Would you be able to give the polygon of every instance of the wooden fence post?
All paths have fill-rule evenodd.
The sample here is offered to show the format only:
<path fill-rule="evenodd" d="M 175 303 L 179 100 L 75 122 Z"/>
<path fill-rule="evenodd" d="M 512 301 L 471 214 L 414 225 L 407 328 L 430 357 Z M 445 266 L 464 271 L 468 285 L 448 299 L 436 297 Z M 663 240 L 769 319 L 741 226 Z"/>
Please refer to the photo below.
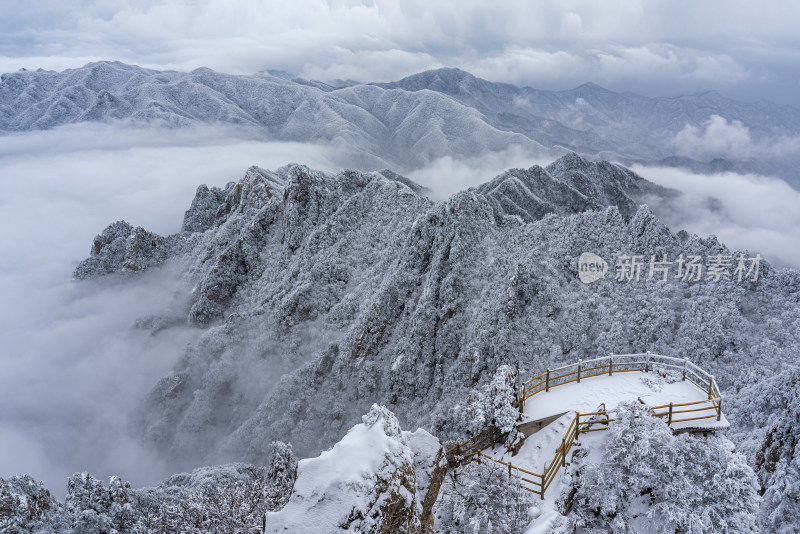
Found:
<path fill-rule="evenodd" d="M 579 432 L 580 420 L 581 415 L 580 412 L 576 412 L 575 426 L 575 430 L 574 439 L 577 440 Z"/>
<path fill-rule="evenodd" d="M 685 381 L 686 379 L 687 367 L 688 359 L 686 358 L 684 358 L 682 374 L 682 380 Z"/>
<path fill-rule="evenodd" d="M 519 413 L 523 413 L 523 405 L 525 402 L 525 390 L 522 384 L 522 378 L 519 373 L 519 358 L 517 358 L 517 408 L 519 408 Z"/>
<path fill-rule="evenodd" d="M 550 371 L 549 367 L 546 371 L 546 387 L 545 391 L 548 392 L 549 392 Z"/>
<path fill-rule="evenodd" d="M 565 442 L 566 438 L 565 436 L 562 440 L 561 450 L 562 454 L 562 467 L 565 467 L 566 461 L 566 446 Z"/>
<path fill-rule="evenodd" d="M 609 358 L 609 376 L 612 376 L 613 374 L 613 355 L 610 355 Z"/>
<path fill-rule="evenodd" d="M 721 395 L 718 401 L 717 410 L 717 421 L 721 421 L 722 405 L 723 396 Z"/>
<path fill-rule="evenodd" d="M 713 387 L 714 377 L 713 375 L 709 375 L 709 381 L 708 398 L 710 401 L 713 397 Z"/>
<path fill-rule="evenodd" d="M 668 423 L 667 421 L 668 426 L 671 425 L 673 412 L 673 402 L 670 402 L 669 404 Z"/>
<path fill-rule="evenodd" d="M 649 372 L 650 355 L 650 351 L 647 351 L 646 355 L 646 359 L 645 372 Z"/>
<path fill-rule="evenodd" d="M 582 363 L 582 359 L 580 359 L 578 360 L 577 369 L 577 382 L 580 383 L 581 377 L 581 371 Z"/>

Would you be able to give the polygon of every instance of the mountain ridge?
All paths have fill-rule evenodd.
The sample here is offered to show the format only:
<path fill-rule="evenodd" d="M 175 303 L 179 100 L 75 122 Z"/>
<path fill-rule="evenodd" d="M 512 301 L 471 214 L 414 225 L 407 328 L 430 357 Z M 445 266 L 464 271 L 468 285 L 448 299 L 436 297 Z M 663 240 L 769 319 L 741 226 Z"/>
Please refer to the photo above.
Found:
<path fill-rule="evenodd" d="M 188 73 L 147 69 L 118 62 L 93 62 L 81 68 L 62 71 L 25 71 L 3 74 L 0 84 L 0 132 L 40 130 L 78 122 L 129 120 L 142 123 L 159 121 L 177 128 L 198 124 L 224 124 L 251 129 L 264 139 L 280 141 L 338 143 L 346 149 L 345 166 L 370 171 L 389 167 L 407 173 L 441 157 L 470 157 L 517 147 L 540 157 L 555 158 L 572 150 L 592 159 L 614 159 L 624 164 L 666 162 L 677 156 L 687 158 L 675 143 L 677 135 L 687 126 L 703 131 L 709 118 L 716 114 L 732 124 L 738 120 L 757 144 L 779 137 L 800 137 L 800 110 L 767 102 L 747 103 L 733 101 L 711 91 L 676 97 L 651 98 L 629 93 L 615 93 L 590 82 L 566 91 L 547 91 L 487 81 L 459 69 L 449 68 L 427 71 L 386 83 L 324 82 L 273 75 L 263 71 L 254 75 L 228 75 L 203 67 Z M 728 156 L 731 169 L 742 172 L 774 172 L 800 188 L 794 169 L 797 162 L 791 154 L 781 156 Z"/>
<path fill-rule="evenodd" d="M 723 305 L 723 312 L 711 311 L 719 302 L 772 295 L 771 267 L 762 264 L 763 283 L 738 286 L 681 283 L 628 285 L 609 279 L 589 287 L 576 280 L 576 260 L 587 249 L 609 259 L 620 253 L 709 255 L 730 252 L 715 239 L 671 233 L 646 207 L 641 207 L 624 192 L 647 190 L 646 181 L 613 164 L 595 163 L 571 153 L 545 168 L 512 169 L 489 182 L 436 203 L 422 197 L 405 182 L 382 174 L 353 171 L 326 173 L 295 164 L 271 172 L 251 166 L 243 178 L 218 191 L 201 186 L 184 219 L 183 233 L 162 237 L 115 223 L 95 240 L 91 257 L 78 267 L 77 278 L 114 273 L 139 273 L 167 261 L 179 261 L 193 288 L 182 315 L 142 324 L 170 324 L 182 320 L 208 330 L 142 403 L 140 429 L 148 441 L 174 458 L 261 460 L 262 445 L 274 438 L 292 442 L 303 455 L 333 442 L 364 410 L 366 400 L 385 402 L 404 421 L 422 425 L 442 436 L 459 436 L 458 417 L 447 412 L 465 392 L 524 345 L 524 368 L 537 368 L 596 353 L 656 349 L 671 355 L 690 350 L 700 364 L 716 369 L 735 352 L 754 350 L 746 337 L 754 325 L 713 335 L 696 331 L 717 320 L 703 314 L 723 313 L 732 324 L 751 325 L 745 311 Z M 659 319 L 648 312 L 679 294 L 694 295 Z M 625 318 L 626 309 L 634 303 L 641 325 Z M 621 208 L 602 205 L 616 198 L 626 199 Z M 723 389 L 739 380 L 732 376 L 720 379 Z M 598 302 L 588 309 L 580 305 L 587 299 Z M 592 315 L 597 305 L 609 316 Z M 316 335 L 296 337 L 311 327 Z M 260 377 L 256 389 L 248 377 Z"/>

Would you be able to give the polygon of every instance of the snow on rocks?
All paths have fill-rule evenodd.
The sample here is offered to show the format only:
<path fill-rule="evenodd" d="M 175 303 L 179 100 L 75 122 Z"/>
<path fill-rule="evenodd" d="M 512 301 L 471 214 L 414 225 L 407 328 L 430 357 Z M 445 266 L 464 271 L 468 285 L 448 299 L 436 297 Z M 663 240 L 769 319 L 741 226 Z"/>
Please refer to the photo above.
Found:
<path fill-rule="evenodd" d="M 298 465 L 298 476 L 288 503 L 281 511 L 267 514 L 266 532 L 288 532 L 327 533 L 339 530 L 354 532 L 397 532 L 418 533 L 426 531 L 431 523 L 431 509 L 446 469 L 441 448 L 437 439 L 422 429 L 412 433 L 402 431 L 396 417 L 383 406 L 373 405 L 369 413 L 363 417 L 363 423 L 355 426 L 332 448 L 315 458 L 301 460 Z"/>
<path fill-rule="evenodd" d="M 110 225 L 94 238 L 89 257 L 79 264 L 74 273 L 75 279 L 85 279 L 114 273 L 131 274 L 161 265 L 171 256 L 182 251 L 184 238 L 179 235 L 164 237 L 148 231 L 141 227 L 133 227 L 125 221 L 118 221 Z"/>

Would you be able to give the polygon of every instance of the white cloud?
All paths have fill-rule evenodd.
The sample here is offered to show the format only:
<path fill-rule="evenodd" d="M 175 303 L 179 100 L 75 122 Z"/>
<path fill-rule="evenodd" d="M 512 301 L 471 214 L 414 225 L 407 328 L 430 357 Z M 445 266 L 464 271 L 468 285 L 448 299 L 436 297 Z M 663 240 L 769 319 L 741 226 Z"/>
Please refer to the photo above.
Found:
<path fill-rule="evenodd" d="M 595 51 L 595 59 L 599 67 L 601 78 L 613 83 L 642 83 L 636 80 L 648 80 L 651 84 L 656 80 L 663 82 L 682 80 L 689 83 L 700 82 L 722 82 L 729 84 L 740 82 L 745 76 L 743 68 L 725 54 L 712 54 L 699 50 L 655 43 L 649 43 L 643 46 L 633 47 L 616 47 Z"/>
<path fill-rule="evenodd" d="M 754 253 L 758 252 L 774 265 L 800 268 L 800 215 L 797 207 L 800 203 L 800 193 L 780 179 L 762 176 L 725 173 L 710 175 L 700 175 L 673 168 L 633 167 L 635 171 L 647 179 L 664 186 L 676 189 L 685 194 L 679 198 L 663 203 L 652 200 L 650 205 L 654 212 L 674 231 L 683 229 L 701 236 L 715 235 L 732 250 L 746 249 Z"/>
<path fill-rule="evenodd" d="M 155 382 L 171 368 L 186 342 L 196 337 L 199 331 L 181 326 L 152 337 L 149 332 L 131 328 L 135 320 L 143 315 L 158 314 L 183 301 L 189 289 L 179 290 L 178 274 L 169 270 L 153 271 L 134 283 L 118 284 L 110 280 L 76 283 L 69 280 L 75 264 L 88 255 L 92 238 L 109 223 L 122 218 L 162 234 L 176 232 L 198 184 L 221 185 L 241 177 L 249 164 L 274 168 L 296 160 L 320 168 L 333 168 L 332 150 L 312 145 L 261 143 L 233 137 L 229 131 L 204 128 L 183 131 L 128 128 L 91 124 L 5 137 L 0 145 L 0 178 L 4 192 L 0 199 L 0 295 L 4 295 L 0 315 L 0 370 L 0 476 L 28 472 L 59 493 L 64 492 L 66 477 L 75 471 L 89 470 L 96 476 L 118 474 L 141 485 L 175 471 L 142 445 L 128 427 L 128 416 Z"/>
<path fill-rule="evenodd" d="M 748 128 L 743 125 L 741 121 L 733 120 L 729 123 L 727 119 L 713 114 L 706 123 L 705 128 L 702 132 L 697 127 L 687 124 L 675 137 L 674 144 L 681 155 L 704 158 L 711 156 L 741 156 L 748 157 L 753 145 Z"/>
<path fill-rule="evenodd" d="M 559 51 L 551 52 L 538 49 L 512 46 L 494 55 L 469 61 L 463 68 L 477 76 L 493 81 L 509 83 L 520 85 L 531 85 L 530 79 L 536 79 L 536 88 L 545 88 L 566 83 L 567 86 L 575 86 L 586 81 L 587 65 L 586 59 L 580 55 L 566 51 Z"/>
<path fill-rule="evenodd" d="M 747 159 L 757 157 L 784 156 L 800 150 L 800 138 L 796 137 L 782 136 L 769 137 L 755 142 L 749 130 L 741 121 L 735 120 L 730 121 L 718 115 L 711 115 L 702 129 L 687 123 L 676 135 L 673 144 L 680 155 L 702 160 L 707 160 L 713 158 Z"/>
<path fill-rule="evenodd" d="M 581 16 L 577 13 L 571 11 L 564 14 L 561 21 L 561 25 L 559 34 L 563 37 L 580 37 L 583 31 L 583 22 Z"/>

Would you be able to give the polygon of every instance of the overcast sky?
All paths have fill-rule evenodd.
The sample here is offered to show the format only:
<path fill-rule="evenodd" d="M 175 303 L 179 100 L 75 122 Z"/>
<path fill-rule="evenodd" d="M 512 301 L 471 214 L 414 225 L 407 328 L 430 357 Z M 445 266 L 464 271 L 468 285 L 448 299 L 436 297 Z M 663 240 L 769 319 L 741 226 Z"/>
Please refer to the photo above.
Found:
<path fill-rule="evenodd" d="M 0 4 L 0 71 L 41 68 L 61 70 L 101 59 L 113 59 L 149 67 L 188 70 L 201 66 L 235 74 L 280 68 L 300 76 L 319 79 L 349 78 L 361 81 L 385 81 L 441 65 L 458 67 L 488 79 L 548 89 L 567 89 L 590 80 L 615 90 L 667 96 L 714 89 L 728 96 L 748 101 L 764 98 L 800 106 L 800 33 L 795 26 L 800 18 L 800 2 L 793 0 L 758 2 L 739 0 L 541 0 L 536 2 L 467 0 L 328 0 L 290 1 L 280 0 L 74 0 L 3 0 Z"/>

